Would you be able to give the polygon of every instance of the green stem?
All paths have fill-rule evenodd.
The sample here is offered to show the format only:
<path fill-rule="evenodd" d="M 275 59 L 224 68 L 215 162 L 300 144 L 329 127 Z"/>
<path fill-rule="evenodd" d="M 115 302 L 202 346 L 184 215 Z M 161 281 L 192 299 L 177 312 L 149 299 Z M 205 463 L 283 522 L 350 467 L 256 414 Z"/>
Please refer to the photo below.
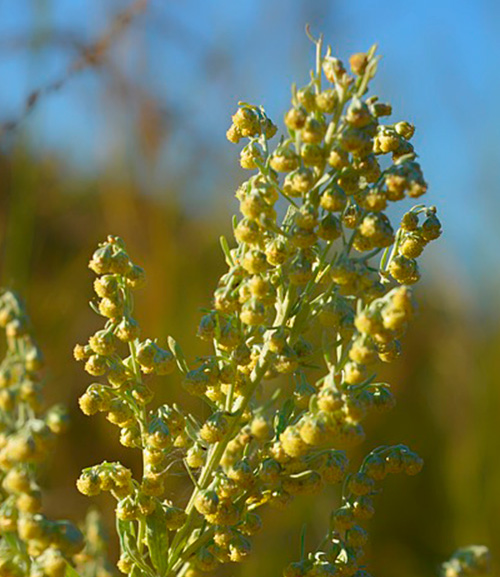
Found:
<path fill-rule="evenodd" d="M 224 438 L 219 442 L 212 446 L 206 463 L 199 478 L 198 482 L 185 509 L 187 516 L 185 524 L 178 531 L 171 544 L 169 557 L 168 572 L 178 563 L 185 550 L 186 541 L 189 537 L 196 512 L 194 505 L 196 499 L 200 491 L 204 490 L 211 484 L 213 474 L 219 465 L 227 446 L 240 426 L 242 417 L 252 398 L 255 391 L 262 380 L 270 365 L 272 356 L 267 346 L 264 345 L 258 362 L 250 376 L 250 385 L 238 409 L 238 414 L 233 420 Z M 284 296 L 280 306 L 276 325 L 284 326 L 290 314 L 292 301 L 288 291 Z"/>
<path fill-rule="evenodd" d="M 179 561 L 176 566 L 173 567 L 174 574 L 178 570 L 181 563 L 184 563 L 184 565 L 177 575 L 177 577 L 181 577 L 185 572 L 188 566 L 186 562 L 193 553 L 195 552 L 203 545 L 213 536 L 214 530 L 212 527 L 210 527 L 193 541 L 184 551 L 179 559 Z"/>
<path fill-rule="evenodd" d="M 129 343 L 129 349 L 132 360 L 132 367 L 135 379 L 138 383 L 142 383 L 142 377 L 138 361 L 137 360 L 137 352 L 138 338 L 134 341 Z M 147 424 L 147 411 L 145 406 L 141 406 L 138 413 L 136 413 L 137 420 L 140 428 L 142 445 L 144 448 L 146 444 Z M 141 558 L 144 550 L 144 540 L 146 528 L 146 522 L 145 517 L 141 516 L 138 520 L 137 541 L 137 549 Z M 143 473 L 146 466 L 144 451 L 142 451 L 143 459 Z"/>
<path fill-rule="evenodd" d="M 237 429 L 239 428 L 243 414 L 249 403 L 254 393 L 268 369 L 271 355 L 266 347 L 262 352 L 260 360 L 257 366 L 252 373 L 250 386 L 238 410 L 239 414 L 232 422 L 223 440 L 215 444 L 210 452 L 208 460 L 203 469 L 202 473 L 185 510 L 188 516 L 184 525 L 177 533 L 172 543 L 171 550 L 171 559 L 169 565 L 169 569 L 175 565 L 182 554 L 185 538 L 189 535 L 195 514 L 194 504 L 200 491 L 205 490 L 212 481 L 212 476 L 219 465 L 228 444 L 232 439 Z"/>

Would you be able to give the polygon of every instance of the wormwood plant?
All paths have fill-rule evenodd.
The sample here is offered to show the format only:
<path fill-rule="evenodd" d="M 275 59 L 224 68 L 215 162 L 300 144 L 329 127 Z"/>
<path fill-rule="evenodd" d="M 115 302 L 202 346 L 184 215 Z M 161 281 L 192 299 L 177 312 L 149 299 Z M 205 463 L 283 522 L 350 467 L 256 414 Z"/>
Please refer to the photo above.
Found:
<path fill-rule="evenodd" d="M 76 485 L 88 497 L 108 490 L 116 500 L 116 523 L 120 547 L 119 571 L 135 577 L 195 577 L 227 563 L 244 561 L 251 552 L 251 537 L 262 528 L 259 512 L 266 507 L 285 508 L 303 494 L 318 494 L 329 485 L 339 485 L 340 494 L 321 542 L 285 567 L 284 577 L 369 577 L 363 558 L 368 536 L 365 523 L 374 515 L 375 498 L 386 475 L 396 473 L 417 474 L 423 462 L 415 452 L 403 445 L 377 447 L 368 453 L 358 468 L 349 464 L 348 449 L 364 440 L 363 421 L 370 412 L 391 409 L 395 401 L 388 384 L 377 381 L 377 364 L 394 360 L 415 308 L 410 287 L 421 278 L 416 259 L 442 232 L 435 208 L 419 204 L 405 210 L 396 229 L 385 211 L 392 204 L 421 197 L 428 189 L 411 142 L 414 129 L 408 122 L 383 123 L 392 107 L 367 94 L 378 60 L 374 50 L 350 57 L 350 72 L 316 41 L 316 65 L 308 85 L 292 91 L 292 106 L 285 116 L 286 133 L 273 148 L 270 144 L 278 130 L 262 108 L 242 102 L 226 135 L 232 143 L 245 139 L 239 162 L 252 173 L 236 192 L 242 216 L 234 220 L 234 246 L 221 239 L 227 267 L 214 293 L 212 308 L 202 317 L 197 335 L 208 343 L 211 352 L 189 365 L 178 343 L 171 336 L 164 342 L 144 337 L 133 315 L 134 292 L 144 284 L 144 270 L 132 262 L 121 239 L 112 235 L 97 248 L 90 261 L 97 298 L 91 305 L 103 319 L 103 327 L 75 349 L 75 356 L 94 379 L 80 399 L 80 407 L 87 416 L 102 412 L 120 429 L 120 443 L 142 453 L 143 469 L 138 476 L 119 462 L 106 462 L 84 469 Z M 0 529 L 0 576 L 35 574 L 59 577 L 66 571 L 102 577 L 109 575 L 97 521 L 89 517 L 85 552 L 81 533 L 67 524 L 43 518 L 36 486 L 36 464 L 63 423 L 59 411 L 39 412 L 35 374 L 40 356 L 23 326 L 24 313 L 15 297 L 6 292 L 0 304 L 0 325 L 7 327 L 8 349 L 0 392 L 2 420 L 0 459 L 4 491 Z M 210 414 L 204 421 L 177 404 L 153 405 L 156 377 L 172 374 L 172 387 L 181 382 L 186 393 L 200 398 Z M 488 550 L 477 546 L 459 550 L 442 568 L 443 577 L 485 574 L 488 563 Z M 166 490 L 172 463 L 181 461 L 192 489 L 189 499 Z"/>
<path fill-rule="evenodd" d="M 5 356 L 0 365 L 0 476 L 1 480 L 0 507 L 0 575 L 7 577 L 17 577 L 23 575 L 58 577 L 65 575 L 68 561 L 84 547 L 83 535 L 75 526 L 66 521 L 51 521 L 41 513 L 42 507 L 41 492 L 38 484 L 39 464 L 45 460 L 52 448 L 56 436 L 64 431 L 68 419 L 60 405 L 44 410 L 42 403 L 42 382 L 40 373 L 43 363 L 42 355 L 31 333 L 28 317 L 21 302 L 13 292 L 0 292 L 0 327 L 5 329 Z"/>

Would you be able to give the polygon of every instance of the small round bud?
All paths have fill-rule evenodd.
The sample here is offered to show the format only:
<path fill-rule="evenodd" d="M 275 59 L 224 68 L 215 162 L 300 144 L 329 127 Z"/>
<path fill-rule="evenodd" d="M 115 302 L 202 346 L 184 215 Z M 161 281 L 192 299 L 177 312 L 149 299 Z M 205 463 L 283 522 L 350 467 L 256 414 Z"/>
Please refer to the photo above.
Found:
<path fill-rule="evenodd" d="M 415 130 L 415 127 L 411 124 L 407 122 L 403 121 L 404 122 L 398 122 L 394 127 L 397 133 L 397 134 L 401 136 L 407 140 L 410 140 L 414 134 Z"/>
<path fill-rule="evenodd" d="M 386 462 L 384 458 L 377 453 L 371 453 L 365 460 L 362 469 L 367 476 L 372 479 L 378 481 L 383 480 L 386 476 L 387 472 L 386 467 Z"/>
<path fill-rule="evenodd" d="M 282 239 L 278 238 L 268 243 L 266 246 L 265 252 L 268 263 L 274 266 L 278 266 L 285 263 L 289 255 L 289 250 L 287 245 Z"/>
<path fill-rule="evenodd" d="M 279 172 L 289 172 L 298 168 L 299 164 L 299 159 L 295 152 L 294 152 L 289 148 L 281 147 L 274 152 L 271 157 L 270 164 L 273 169 Z"/>
<path fill-rule="evenodd" d="M 418 474 L 422 469 L 424 464 L 423 459 L 413 452 L 406 452 L 408 453 L 403 453 L 402 458 L 404 470 L 405 473 L 412 476 Z"/>
<path fill-rule="evenodd" d="M 417 232 L 410 232 L 405 235 L 399 245 L 398 250 L 400 254 L 408 258 L 412 259 L 416 258 L 421 255 L 426 244 L 426 240 Z"/>
<path fill-rule="evenodd" d="M 435 214 L 430 214 L 423 223 L 420 231 L 423 238 L 427 241 L 435 240 L 440 236 L 442 232 L 441 228 L 441 224 L 439 220 Z"/>
<path fill-rule="evenodd" d="M 165 492 L 164 482 L 163 478 L 160 476 L 149 474 L 144 476 L 141 484 L 141 488 L 142 492 L 146 495 L 159 497 Z"/>
<path fill-rule="evenodd" d="M 273 484 L 277 482 L 279 478 L 282 469 L 280 464 L 274 459 L 269 458 L 264 460 L 261 464 L 260 469 L 258 473 L 259 478 L 265 483 L 269 484 Z"/>
<path fill-rule="evenodd" d="M 335 484 L 340 482 L 344 479 L 346 470 L 348 465 L 348 459 L 343 451 L 330 451 L 320 466 L 320 473 L 324 481 L 330 484 Z"/>
<path fill-rule="evenodd" d="M 303 419 L 298 424 L 301 439 L 307 444 L 313 446 L 318 446 L 326 443 L 331 433 L 326 415 L 317 414 Z"/>
<path fill-rule="evenodd" d="M 336 105 L 338 101 L 338 97 L 337 92 L 333 89 L 328 89 L 323 91 L 316 95 L 316 107 L 322 112 L 329 114 L 333 113 Z"/>
<path fill-rule="evenodd" d="M 75 360 L 80 361 L 87 360 L 92 353 L 90 347 L 77 344 L 74 348 L 73 351 L 73 355 L 75 359 Z"/>
<path fill-rule="evenodd" d="M 338 170 L 345 168 L 349 165 L 349 156 L 348 152 L 339 147 L 334 146 L 330 151 L 327 160 L 328 164 L 332 167 Z"/>
<path fill-rule="evenodd" d="M 308 450 L 308 445 L 303 441 L 301 436 L 298 430 L 294 427 L 288 426 L 285 430 L 280 436 L 280 441 L 285 453 L 291 457 L 300 457 L 306 454 Z"/>
<path fill-rule="evenodd" d="M 170 351 L 158 348 L 158 350 L 155 355 L 154 360 L 154 372 L 158 375 L 166 375 L 171 374 L 174 370 L 176 365 L 174 356 Z"/>
<path fill-rule="evenodd" d="M 401 346 L 400 341 L 396 340 L 389 343 L 382 345 L 378 345 L 379 355 L 379 359 L 383 362 L 390 363 L 397 359 L 401 354 Z"/>
<path fill-rule="evenodd" d="M 297 256 L 291 263 L 289 271 L 289 275 L 290 281 L 293 285 L 301 286 L 307 284 L 313 277 L 312 263 L 304 252 L 300 252 Z"/>
<path fill-rule="evenodd" d="M 373 500 L 367 496 L 359 496 L 352 503 L 352 508 L 353 514 L 356 519 L 365 520 L 371 519 L 374 515 L 375 511 L 373 504 Z"/>
<path fill-rule="evenodd" d="M 300 104 L 308 111 L 312 111 L 315 109 L 316 101 L 315 97 L 315 93 L 312 87 L 306 87 L 297 91 L 297 99 Z"/>
<path fill-rule="evenodd" d="M 248 273 L 253 275 L 265 272 L 268 267 L 268 265 L 265 253 L 257 249 L 253 249 L 246 252 L 244 258 L 243 256 L 242 265 L 243 267 Z"/>
<path fill-rule="evenodd" d="M 19 535 L 24 541 L 35 540 L 42 540 L 46 527 L 47 522 L 45 518 L 42 514 L 37 514 L 33 515 L 29 514 L 20 515 L 17 522 L 17 528 Z"/>
<path fill-rule="evenodd" d="M 363 547 L 367 543 L 368 539 L 368 535 L 366 531 L 359 525 L 355 525 L 346 531 L 345 539 L 348 546 L 355 547 Z"/>
<path fill-rule="evenodd" d="M 223 439 L 228 430 L 228 422 L 223 412 L 217 411 L 210 416 L 200 429 L 200 437 L 209 444 L 217 443 Z"/>
<path fill-rule="evenodd" d="M 253 485 L 254 479 L 254 475 L 252 467 L 246 458 L 244 458 L 234 463 L 230 468 L 227 473 L 228 477 L 240 485 L 247 488 Z"/>
<path fill-rule="evenodd" d="M 343 404 L 342 396 L 337 389 L 331 386 L 328 386 L 321 389 L 317 397 L 318 408 L 319 407 L 321 411 L 328 413 L 333 413 L 341 408 Z"/>
<path fill-rule="evenodd" d="M 145 272 L 143 268 L 137 265 L 132 265 L 126 273 L 126 284 L 130 289 L 135 290 L 143 287 L 146 283 L 146 277 Z"/>
<path fill-rule="evenodd" d="M 186 512 L 181 508 L 170 505 L 164 509 L 165 520 L 168 530 L 177 530 L 181 528 L 184 524 L 187 518 Z"/>
<path fill-rule="evenodd" d="M 398 282 L 402 284 L 414 284 L 420 279 L 420 275 L 417 263 L 414 259 L 410 259 L 402 255 L 398 255 L 391 260 L 388 269 L 392 277 Z"/>
<path fill-rule="evenodd" d="M 330 522 L 333 529 L 341 531 L 346 530 L 350 528 L 355 524 L 353 511 L 350 506 L 345 505 L 333 512 Z"/>
<path fill-rule="evenodd" d="M 102 315 L 111 319 L 118 319 L 123 315 L 124 311 L 124 302 L 120 292 L 113 299 L 105 297 L 99 303 L 98 307 L 99 311 Z"/>
<path fill-rule="evenodd" d="M 24 356 L 26 369 L 31 372 L 38 371 L 43 367 L 44 359 L 41 350 L 37 346 L 33 346 L 26 351 Z"/>
<path fill-rule="evenodd" d="M 372 122 L 373 118 L 369 108 L 366 103 L 358 99 L 353 99 L 349 105 L 346 114 L 346 119 L 349 124 L 354 127 L 359 128 L 363 128 Z M 366 137 L 369 138 L 367 134 Z"/>
<path fill-rule="evenodd" d="M 239 108 L 232 118 L 234 124 L 238 129 L 242 136 L 246 137 L 259 135 L 260 129 L 260 124 L 259 117 L 256 111 L 249 107 L 244 106 Z"/>
<path fill-rule="evenodd" d="M 356 473 L 349 478 L 347 486 L 349 492 L 356 496 L 361 496 L 366 495 L 372 492 L 374 487 L 374 480 L 368 474 L 362 473 Z"/>
<path fill-rule="evenodd" d="M 89 345 L 92 350 L 98 355 L 109 356 L 113 354 L 116 349 L 116 338 L 112 331 L 108 330 L 100 330 L 93 335 L 89 340 Z"/>
<path fill-rule="evenodd" d="M 259 226 L 256 221 L 248 218 L 243 218 L 238 224 L 234 231 L 235 237 L 239 242 L 243 242 L 249 244 L 256 244 L 261 237 L 261 231 Z"/>
<path fill-rule="evenodd" d="M 132 264 L 127 253 L 123 249 L 119 248 L 114 251 L 111 257 L 109 272 L 119 275 L 126 275 L 129 271 L 132 266 Z"/>
<path fill-rule="evenodd" d="M 136 520 L 140 514 L 139 509 L 136 502 L 129 496 L 119 501 L 115 510 L 116 515 L 117 519 L 124 521 L 129 521 Z"/>
<path fill-rule="evenodd" d="M 195 507 L 198 512 L 203 515 L 212 515 L 216 513 L 219 504 L 219 500 L 218 496 L 216 492 L 212 490 L 206 490 L 199 493 L 196 498 L 194 504 Z"/>
<path fill-rule="evenodd" d="M 258 416 L 253 419 L 250 426 L 252 435 L 259 441 L 263 442 L 267 441 L 271 439 L 274 433 L 273 428 L 269 421 L 262 416 Z"/>
<path fill-rule="evenodd" d="M 94 289 L 98 296 L 102 298 L 113 298 L 116 294 L 119 288 L 118 277 L 115 275 L 105 275 L 98 278 L 94 280 Z"/>
<path fill-rule="evenodd" d="M 128 343 L 132 342 L 139 337 L 140 329 L 137 322 L 132 317 L 124 316 L 115 328 L 114 333 L 118 339 L 123 342 Z"/>
<path fill-rule="evenodd" d="M 101 491 L 101 482 L 99 477 L 97 473 L 91 469 L 83 472 L 77 481 L 77 487 L 79 491 L 83 494 L 87 496 L 93 496 L 98 495 Z"/>
<path fill-rule="evenodd" d="M 99 275 L 106 274 L 111 272 L 112 248 L 107 242 L 102 246 L 101 246 L 95 251 L 89 264 L 89 268 Z"/>
<path fill-rule="evenodd" d="M 368 58 L 367 54 L 363 53 L 355 53 L 349 58 L 349 62 L 352 72 L 358 76 L 363 75 L 366 69 L 368 62 Z"/>
<path fill-rule="evenodd" d="M 105 387 L 98 383 L 88 386 L 86 393 L 80 397 L 79 402 L 80 407 L 83 413 L 90 416 L 100 411 L 108 410 L 109 406 L 109 394 Z"/>
<path fill-rule="evenodd" d="M 366 377 L 367 372 L 365 366 L 352 361 L 346 363 L 343 370 L 344 376 L 344 382 L 351 385 L 354 384 L 358 384 L 364 381 Z"/>
<path fill-rule="evenodd" d="M 235 144 L 237 143 L 241 140 L 242 136 L 241 132 L 233 123 L 226 132 L 226 136 L 229 141 Z"/>
<path fill-rule="evenodd" d="M 307 111 L 302 107 L 296 107 L 291 109 L 286 113 L 285 118 L 285 124 L 289 129 L 294 130 L 298 130 L 302 129 L 306 121 L 307 117 Z"/>
<path fill-rule="evenodd" d="M 245 146 L 240 153 L 240 164 L 242 168 L 250 170 L 256 169 L 258 166 L 257 162 L 263 162 L 263 153 L 260 147 L 256 143 L 252 142 Z"/>
<path fill-rule="evenodd" d="M 141 448 L 141 435 L 139 427 L 130 426 L 121 428 L 120 433 L 120 442 L 123 446 L 131 448 Z"/>
<path fill-rule="evenodd" d="M 141 369 L 151 372 L 155 366 L 155 358 L 159 350 L 159 348 L 154 342 L 148 339 L 139 344 L 136 350 L 136 356 L 137 360 L 141 366 Z"/>
<path fill-rule="evenodd" d="M 401 222 L 401 228 L 406 231 L 414 231 L 417 229 L 419 221 L 418 215 L 413 212 L 408 212 L 403 215 Z"/>
<path fill-rule="evenodd" d="M 267 314 L 265 306 L 259 301 L 253 298 L 244 304 L 239 315 L 241 322 L 247 325 L 252 326 L 257 326 L 261 325 L 265 322 Z"/>
<path fill-rule="evenodd" d="M 324 61 L 322 66 L 325 76 L 330 83 L 335 83 L 341 79 L 344 75 L 346 71 L 342 61 L 337 58 L 329 56 Z"/>
<path fill-rule="evenodd" d="M 316 180 L 316 177 L 312 169 L 305 167 L 301 167 L 287 174 L 284 181 L 283 188 L 288 195 L 294 197 L 300 197 L 306 194 L 313 186 Z"/>
<path fill-rule="evenodd" d="M 319 144 L 322 141 L 326 131 L 326 123 L 320 121 L 313 116 L 309 116 L 302 130 L 301 135 L 304 142 L 307 143 Z"/>
<path fill-rule="evenodd" d="M 342 229 L 340 221 L 335 215 L 331 214 L 326 214 L 321 220 L 318 227 L 317 232 L 318 237 L 329 242 L 333 241 L 340 237 L 342 233 Z"/>

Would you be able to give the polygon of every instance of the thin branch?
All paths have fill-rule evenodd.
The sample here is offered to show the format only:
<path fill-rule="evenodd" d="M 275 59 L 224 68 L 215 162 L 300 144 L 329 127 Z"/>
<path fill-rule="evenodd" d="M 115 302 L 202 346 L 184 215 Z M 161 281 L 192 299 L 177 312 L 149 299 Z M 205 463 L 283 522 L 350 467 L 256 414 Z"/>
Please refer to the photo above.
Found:
<path fill-rule="evenodd" d="M 103 35 L 90 45 L 82 47 L 79 51 L 79 56 L 73 60 L 65 71 L 60 77 L 40 88 L 34 90 L 28 95 L 21 113 L 17 118 L 0 124 L 0 137 L 7 133 L 14 132 L 28 116 L 39 102 L 41 98 L 58 91 L 76 74 L 90 68 L 100 66 L 114 41 L 124 32 L 128 29 L 134 19 L 147 10 L 148 0 L 136 0 L 115 17 Z"/>

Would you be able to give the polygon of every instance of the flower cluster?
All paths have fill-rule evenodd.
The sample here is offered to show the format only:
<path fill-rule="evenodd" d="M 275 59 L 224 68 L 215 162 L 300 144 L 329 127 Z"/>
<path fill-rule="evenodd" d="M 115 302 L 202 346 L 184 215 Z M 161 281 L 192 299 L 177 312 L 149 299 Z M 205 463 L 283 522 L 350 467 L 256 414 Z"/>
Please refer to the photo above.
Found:
<path fill-rule="evenodd" d="M 278 130 L 262 108 L 241 103 L 226 136 L 232 142 L 247 141 L 240 154 L 241 167 L 255 172 L 236 191 L 242 217 L 234 220 L 234 247 L 221 237 L 227 268 L 214 292 L 213 305 L 201 318 L 197 333 L 212 349 L 190 368 L 179 345 L 170 336 L 165 346 L 141 337 L 133 312 L 132 291 L 144 283 L 143 269 L 132 263 L 121 239 L 111 236 L 95 251 L 89 266 L 96 273 L 94 310 L 105 319 L 104 327 L 75 349 L 75 358 L 85 362 L 85 371 L 101 380 L 90 385 L 79 401 L 84 414 L 106 413 L 107 419 L 120 428 L 120 443 L 143 452 L 143 472 L 138 480 L 120 463 L 103 463 L 83 471 L 77 486 L 86 496 L 109 490 L 117 501 L 116 513 L 121 552 L 118 568 L 125 574 L 194 576 L 215 570 L 222 563 L 245 561 L 251 550 L 251 537 L 261 529 L 260 507 L 287 507 L 297 496 L 319 493 L 325 485 L 342 485 L 342 502 L 333 510 L 327 535 L 316 551 L 287 567 L 285 577 L 349 576 L 369 577 L 362 560 L 367 534 L 361 523 L 372 516 L 376 484 L 391 472 L 418 473 L 423 461 L 406 446 L 380 447 L 369 453 L 357 473 L 351 471 L 346 451 L 364 439 L 363 421 L 371 411 L 391 409 L 395 401 L 388 384 L 376 381 L 377 363 L 393 361 L 401 353 L 401 341 L 415 309 L 410 286 L 421 278 L 417 261 L 425 246 L 442 233 L 435 208 L 419 204 L 405 211 L 395 229 L 386 211 L 391 204 L 420 197 L 428 190 L 411 141 L 415 129 L 407 122 L 382 123 L 391 113 L 391 106 L 366 93 L 378 61 L 373 50 L 350 58 L 350 72 L 317 41 L 316 65 L 309 84 L 293 91 L 292 106 L 285 116 L 287 132 L 273 149 L 270 142 Z M 211 414 L 202 420 L 174 405 L 151 409 L 153 378 L 176 370 L 186 392 L 203 400 Z M 187 503 L 165 498 L 165 482 L 174 450 L 194 488 Z"/>
<path fill-rule="evenodd" d="M 122 553 L 117 567 L 128 575 L 135 567 L 148 575 L 163 573 L 168 532 L 182 526 L 186 513 L 166 499 L 164 482 L 168 474 L 169 455 L 175 450 L 187 444 L 185 416 L 175 407 L 163 405 L 154 410 L 147 408 L 155 394 L 145 381 L 151 377 L 166 375 L 174 370 L 176 362 L 173 352 L 149 339 L 141 340 L 139 326 L 133 316 L 133 291 L 143 285 L 145 279 L 143 270 L 131 262 L 122 240 L 111 236 L 95 251 L 89 266 L 98 276 L 93 285 L 99 301 L 94 306 L 96 312 L 106 319 L 104 327 L 91 336 L 86 345 L 77 345 L 74 350 L 75 359 L 85 362 L 85 371 L 93 377 L 102 377 L 107 383 L 97 382 L 90 384 L 80 399 L 80 407 L 87 416 L 104 411 L 108 420 L 120 429 L 120 441 L 124 446 L 141 450 L 143 457 L 143 470 L 141 480 L 134 479 L 130 470 L 119 463 L 102 463 L 84 470 L 77 482 L 78 489 L 85 495 L 93 496 L 103 491 L 109 491 L 117 501 L 116 512 L 122 548 Z M 165 541 L 157 540 L 157 532 L 165 536 Z"/>
<path fill-rule="evenodd" d="M 0 576 L 17 577 L 28 575 L 32 577 L 63 577 L 71 558 L 83 548 L 83 536 L 77 528 L 67 521 L 51 521 L 42 512 L 42 495 L 38 483 L 39 465 L 48 457 L 56 436 L 65 430 L 67 422 L 66 414 L 59 405 L 43 410 L 41 371 L 43 364 L 43 358 L 30 330 L 29 320 L 20 299 L 10 291 L 0 293 L 0 327 L 4 328 L 6 339 L 6 352 L 0 366 Z"/>
<path fill-rule="evenodd" d="M 417 474 L 421 470 L 423 463 L 420 457 L 403 445 L 390 447 L 380 447 L 371 452 L 364 460 L 358 472 L 349 475 L 344 479 L 342 495 L 342 505 L 332 512 L 330 528 L 325 539 L 316 552 L 298 562 L 291 563 L 284 571 L 284 577 L 302 577 L 319 574 L 328 577 L 336 575 L 354 575 L 358 577 L 368 577 L 366 570 L 358 568 L 364 555 L 364 547 L 368 540 L 368 532 L 361 526 L 375 514 L 373 498 L 379 491 L 376 484 L 381 481 L 390 473 L 405 473 L 409 475 Z"/>

